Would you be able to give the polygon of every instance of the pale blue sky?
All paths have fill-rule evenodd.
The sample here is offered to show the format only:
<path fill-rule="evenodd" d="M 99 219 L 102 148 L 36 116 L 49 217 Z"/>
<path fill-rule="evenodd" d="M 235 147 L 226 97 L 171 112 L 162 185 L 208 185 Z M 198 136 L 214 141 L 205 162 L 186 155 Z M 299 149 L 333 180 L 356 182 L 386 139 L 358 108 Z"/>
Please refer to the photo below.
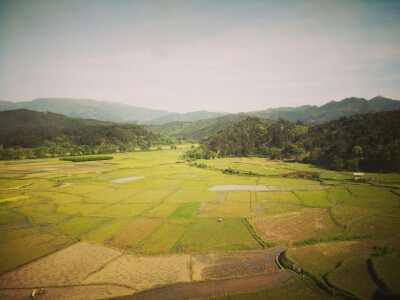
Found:
<path fill-rule="evenodd" d="M 400 99 L 400 1 L 322 1 L 129 1 L 125 0 L 101 1 L 41 1 L 0 0 L 0 100 L 25 101 L 41 97 L 63 97 L 105 100 L 152 108 L 183 112 L 198 110 L 226 111 L 233 112 L 257 110 L 282 106 L 318 105 L 352 96 L 371 98 L 377 95 Z"/>

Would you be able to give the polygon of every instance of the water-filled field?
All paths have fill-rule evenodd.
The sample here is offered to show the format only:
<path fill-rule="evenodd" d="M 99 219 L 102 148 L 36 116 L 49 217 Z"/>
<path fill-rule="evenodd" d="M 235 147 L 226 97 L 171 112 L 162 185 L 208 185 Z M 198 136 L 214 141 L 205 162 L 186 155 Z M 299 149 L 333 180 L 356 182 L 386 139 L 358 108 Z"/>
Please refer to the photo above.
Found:
<path fill-rule="evenodd" d="M 367 182 L 353 182 L 351 173 L 329 171 L 309 165 L 292 162 L 270 161 L 263 158 L 228 158 L 187 162 L 179 158 L 184 149 L 114 154 L 111 163 L 73 163 L 56 159 L 0 162 L 0 297 L 24 298 L 28 288 L 49 287 L 47 297 L 86 295 L 101 298 L 124 295 L 161 285 L 202 280 L 244 277 L 280 272 L 274 258 L 287 248 L 285 257 L 303 269 L 307 278 L 295 278 L 281 286 L 255 292 L 233 289 L 237 298 L 273 296 L 284 290 L 289 298 L 297 286 L 304 286 L 304 296 L 318 298 L 340 291 L 362 298 L 368 298 L 380 292 L 398 293 L 399 277 L 391 266 L 399 266 L 400 248 L 400 176 L 396 174 L 366 174 Z M 258 258 L 275 246 L 284 246 L 273 257 L 270 267 L 256 268 Z M 93 290 L 93 285 L 101 286 L 108 293 L 102 294 Z M 69 257 L 80 257 L 80 261 L 68 263 Z M 276 284 L 285 282 L 289 277 L 280 275 L 275 278 L 285 278 Z M 306 177 L 307 172 L 313 172 L 319 176 Z M 233 174 L 225 172 L 227 168 L 238 171 Z M 317 280 L 325 290 L 313 285 Z"/>

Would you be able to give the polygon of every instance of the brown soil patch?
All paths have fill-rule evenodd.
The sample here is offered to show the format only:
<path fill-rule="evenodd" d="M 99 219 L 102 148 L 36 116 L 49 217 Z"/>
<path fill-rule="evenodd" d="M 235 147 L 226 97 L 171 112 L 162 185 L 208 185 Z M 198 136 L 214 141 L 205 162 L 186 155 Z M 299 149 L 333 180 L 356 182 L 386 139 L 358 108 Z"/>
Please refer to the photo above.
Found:
<path fill-rule="evenodd" d="M 92 286 L 75 286 L 71 287 L 51 288 L 45 288 L 44 293 L 36 296 L 36 299 L 41 300 L 68 299 L 98 299 L 121 296 L 130 295 L 134 292 L 134 290 L 126 287 L 109 285 L 94 285 Z M 15 299 L 13 300 L 32 299 L 30 297 L 32 290 L 30 289 L 15 289 L 13 290 L 0 290 L 0 299 Z"/>
<path fill-rule="evenodd" d="M 149 300 L 164 299 L 162 300 L 172 299 L 177 300 L 204 297 L 232 293 L 242 292 L 264 288 L 284 283 L 295 275 L 291 271 L 285 270 L 268 275 L 262 275 L 244 278 L 229 279 L 213 281 L 197 282 L 175 285 L 142 292 L 131 296 L 122 297 L 119 299 L 132 299 L 139 300 L 144 299 Z"/>
<path fill-rule="evenodd" d="M 83 281 L 84 284 L 101 283 L 112 283 L 130 286 L 138 290 L 147 289 L 159 285 L 163 285 L 178 282 L 186 282 L 190 281 L 190 270 L 189 272 L 190 259 L 190 255 L 179 255 L 160 257 L 137 257 L 129 255 L 124 255 L 114 261 L 98 272 L 93 274 Z"/>
<path fill-rule="evenodd" d="M 194 280 L 209 279 L 217 279 L 248 276 L 275 272 L 280 270 L 275 261 L 276 257 L 287 248 L 282 246 L 266 250 L 256 251 L 238 252 L 214 254 L 192 255 L 193 277 Z"/>
<path fill-rule="evenodd" d="M 7 273 L 0 277 L 0 288 L 6 288 L 52 286 L 58 286 L 78 284 L 91 273 L 96 271 L 109 261 L 121 255 L 120 251 L 88 243 L 78 243 L 73 245 L 34 262 Z"/>
<path fill-rule="evenodd" d="M 333 223 L 326 209 L 320 208 L 309 208 L 294 212 L 278 215 L 259 217 L 252 222 L 257 232 L 265 242 L 266 241 L 276 243 L 293 242 L 330 235 L 341 233 L 341 229 Z"/>

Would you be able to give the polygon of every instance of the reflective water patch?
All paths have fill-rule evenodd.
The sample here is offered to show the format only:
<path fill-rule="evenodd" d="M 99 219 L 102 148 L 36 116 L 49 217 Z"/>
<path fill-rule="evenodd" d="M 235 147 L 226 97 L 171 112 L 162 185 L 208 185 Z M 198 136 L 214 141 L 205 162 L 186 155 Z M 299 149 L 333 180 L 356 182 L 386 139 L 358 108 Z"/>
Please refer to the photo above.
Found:
<path fill-rule="evenodd" d="M 110 182 L 115 183 L 123 183 L 139 179 L 144 178 L 144 176 L 139 176 L 135 177 L 132 177 L 122 178 L 110 181 Z"/>

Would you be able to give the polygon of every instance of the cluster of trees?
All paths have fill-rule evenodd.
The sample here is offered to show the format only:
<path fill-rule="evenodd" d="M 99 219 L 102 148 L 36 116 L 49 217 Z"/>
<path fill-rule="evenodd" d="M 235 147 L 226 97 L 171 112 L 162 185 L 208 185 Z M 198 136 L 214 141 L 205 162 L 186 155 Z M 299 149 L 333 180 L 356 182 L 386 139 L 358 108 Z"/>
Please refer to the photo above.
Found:
<path fill-rule="evenodd" d="M 274 159 L 287 158 L 306 153 L 297 139 L 307 128 L 307 126 L 292 123 L 288 121 L 282 120 L 275 122 L 253 117 L 250 117 L 245 120 L 236 123 L 203 141 L 199 148 L 190 150 L 185 154 L 189 158 L 207 158 L 230 156 L 252 156 L 257 155 L 269 157 Z"/>
<path fill-rule="evenodd" d="M 103 154 L 134 151 L 137 147 L 144 151 L 155 145 L 168 145 L 176 143 L 175 139 L 152 132 L 145 129 L 141 126 L 132 124 L 120 124 L 108 126 L 90 126 L 86 127 L 45 130 L 18 131 L 4 134 L 0 137 L 0 141 L 4 147 L 0 151 L 0 159 L 40 158 L 47 157 L 61 157 L 67 155 L 80 155 Z"/>
<path fill-rule="evenodd" d="M 315 164 L 336 170 L 369 171 L 400 171 L 400 111 L 391 111 L 350 117 L 343 117 L 338 120 L 316 125 L 308 126 L 298 122 L 294 123 L 282 119 L 276 122 L 268 121 L 257 118 L 248 118 L 232 125 L 202 142 L 198 148 L 188 151 L 186 155 L 189 158 L 206 158 L 230 156 L 264 156 L 272 159 L 293 158 L 306 162 Z"/>
<path fill-rule="evenodd" d="M 349 170 L 380 171 L 400 171 L 400 111 L 383 112 L 372 114 L 349 117 L 317 125 L 311 126 L 303 139 L 303 144 L 310 154 L 304 161 L 325 166 L 336 170 L 345 169 Z"/>

